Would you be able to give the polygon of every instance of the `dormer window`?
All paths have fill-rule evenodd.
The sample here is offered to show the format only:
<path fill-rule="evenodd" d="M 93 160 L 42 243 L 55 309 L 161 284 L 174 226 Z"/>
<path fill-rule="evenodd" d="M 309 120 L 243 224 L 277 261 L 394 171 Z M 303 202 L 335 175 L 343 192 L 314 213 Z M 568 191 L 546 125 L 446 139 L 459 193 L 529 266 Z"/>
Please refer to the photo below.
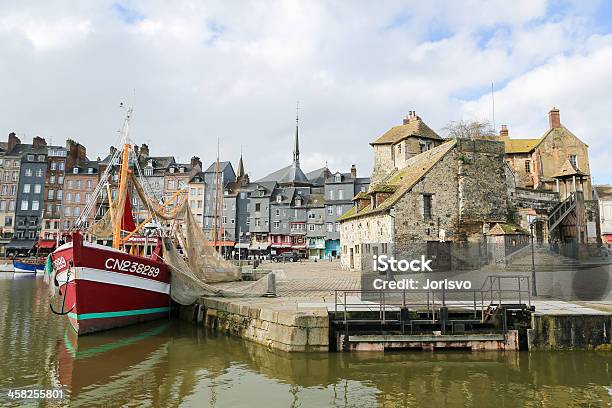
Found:
<path fill-rule="evenodd" d="M 341 173 L 340 175 L 339 173 L 335 175 L 335 182 L 341 182 Z"/>
<path fill-rule="evenodd" d="M 149 159 L 147 163 L 147 167 L 153 167 L 153 160 L 151 159 Z"/>
<path fill-rule="evenodd" d="M 89 174 L 93 174 L 93 170 L 95 170 L 91 167 L 90 166 L 87 170 L 88 175 Z"/>
<path fill-rule="evenodd" d="M 184 167 L 180 167 L 179 170 L 180 173 L 184 173 L 185 172 L 185 168 Z"/>
<path fill-rule="evenodd" d="M 276 196 L 276 199 L 277 203 L 281 203 L 282 201 L 282 197 L 280 194 Z"/>
<path fill-rule="evenodd" d="M 296 197 L 295 204 L 297 206 L 301 206 L 302 204 L 302 199 L 298 197 L 297 199 Z"/>
<path fill-rule="evenodd" d="M 78 167 L 74 167 L 73 170 L 73 174 L 78 174 L 79 170 Z"/>

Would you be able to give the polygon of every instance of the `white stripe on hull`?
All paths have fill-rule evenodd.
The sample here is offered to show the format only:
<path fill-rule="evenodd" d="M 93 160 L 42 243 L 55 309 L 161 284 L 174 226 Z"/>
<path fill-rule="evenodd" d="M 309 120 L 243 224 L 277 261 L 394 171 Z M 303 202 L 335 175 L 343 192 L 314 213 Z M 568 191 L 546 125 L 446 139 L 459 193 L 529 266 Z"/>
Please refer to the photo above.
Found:
<path fill-rule="evenodd" d="M 170 284 L 136 276 L 92 268 L 84 267 L 77 267 L 71 269 L 70 281 L 78 280 L 83 280 L 141 289 L 154 292 L 170 294 Z M 66 283 L 67 272 L 64 271 L 57 274 L 57 280 L 60 286 Z"/>

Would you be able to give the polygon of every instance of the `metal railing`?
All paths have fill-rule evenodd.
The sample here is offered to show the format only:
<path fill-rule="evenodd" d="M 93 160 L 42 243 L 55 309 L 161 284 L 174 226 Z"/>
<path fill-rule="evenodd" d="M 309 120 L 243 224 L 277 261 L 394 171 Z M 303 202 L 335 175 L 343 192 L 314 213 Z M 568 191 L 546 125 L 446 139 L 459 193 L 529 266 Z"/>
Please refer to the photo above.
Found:
<path fill-rule="evenodd" d="M 557 205 L 550 213 L 548 217 L 548 230 L 551 231 L 566 217 L 568 213 L 576 207 L 576 193 L 570 193 L 569 197 Z"/>
<path fill-rule="evenodd" d="M 347 324 L 351 322 L 369 322 L 385 324 L 402 322 L 401 310 L 409 310 L 426 314 L 427 320 L 436 323 L 442 308 L 458 310 L 471 314 L 473 319 L 485 323 L 495 310 L 505 305 L 523 306 L 527 308 L 532 308 L 531 295 L 531 284 L 529 276 L 512 275 L 510 276 L 488 276 L 480 289 L 472 289 L 466 290 L 441 288 L 436 290 L 429 289 L 343 290 L 335 290 L 334 318 Z M 517 287 L 509 288 L 503 281 L 514 281 Z M 358 301 L 352 301 L 353 297 L 358 297 Z M 369 300 L 363 301 L 363 294 Z M 378 312 L 365 314 L 359 312 Z M 459 296 L 460 300 L 451 300 Z M 341 314 L 342 318 L 338 319 Z"/>

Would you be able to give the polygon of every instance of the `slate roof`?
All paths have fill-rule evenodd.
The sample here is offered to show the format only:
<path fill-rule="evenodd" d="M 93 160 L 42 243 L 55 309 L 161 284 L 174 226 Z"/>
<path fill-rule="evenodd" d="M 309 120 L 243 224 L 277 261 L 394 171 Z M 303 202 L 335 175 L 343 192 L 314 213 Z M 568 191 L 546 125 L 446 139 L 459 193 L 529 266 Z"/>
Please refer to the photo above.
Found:
<path fill-rule="evenodd" d="M 281 184 L 288 184 L 292 183 L 303 184 L 311 184 L 311 182 L 301 169 L 293 164 L 282 168 L 256 181 L 257 183 L 264 182 L 277 182 Z"/>
<path fill-rule="evenodd" d="M 228 161 L 220 161 L 219 164 L 219 172 L 223 172 L 228 165 L 230 165 L 230 162 Z M 205 171 L 205 173 L 215 173 L 217 168 L 216 166 L 216 162 L 213 162 Z"/>
<path fill-rule="evenodd" d="M 314 185 L 323 186 L 325 182 L 325 178 L 326 172 L 330 171 L 325 167 L 323 167 L 312 171 L 305 174 L 309 181 Z"/>
<path fill-rule="evenodd" d="M 411 118 L 407 124 L 393 127 L 373 142 L 369 143 L 372 145 L 394 144 L 409 137 L 413 137 L 415 136 L 432 139 L 443 140 L 440 136 L 422 121 L 420 117 Z"/>
<path fill-rule="evenodd" d="M 377 186 L 385 186 L 392 194 L 384 201 L 373 210 L 370 204 L 358 213 L 353 208 L 337 219 L 340 221 L 372 214 L 383 212 L 389 209 L 432 169 L 444 156 L 456 146 L 457 141 L 453 139 L 425 152 L 412 157 L 407 162 L 407 167 L 392 173 Z M 377 187 L 379 190 L 383 187 Z"/>

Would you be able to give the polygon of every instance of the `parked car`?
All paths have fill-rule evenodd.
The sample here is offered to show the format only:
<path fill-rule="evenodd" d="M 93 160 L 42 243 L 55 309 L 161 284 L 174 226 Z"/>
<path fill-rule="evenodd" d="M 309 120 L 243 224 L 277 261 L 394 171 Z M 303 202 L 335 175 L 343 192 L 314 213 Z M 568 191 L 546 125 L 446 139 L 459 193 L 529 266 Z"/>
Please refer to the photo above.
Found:
<path fill-rule="evenodd" d="M 283 253 L 276 255 L 271 258 L 276 262 L 298 262 L 300 258 L 300 254 L 293 252 L 283 252 Z"/>

